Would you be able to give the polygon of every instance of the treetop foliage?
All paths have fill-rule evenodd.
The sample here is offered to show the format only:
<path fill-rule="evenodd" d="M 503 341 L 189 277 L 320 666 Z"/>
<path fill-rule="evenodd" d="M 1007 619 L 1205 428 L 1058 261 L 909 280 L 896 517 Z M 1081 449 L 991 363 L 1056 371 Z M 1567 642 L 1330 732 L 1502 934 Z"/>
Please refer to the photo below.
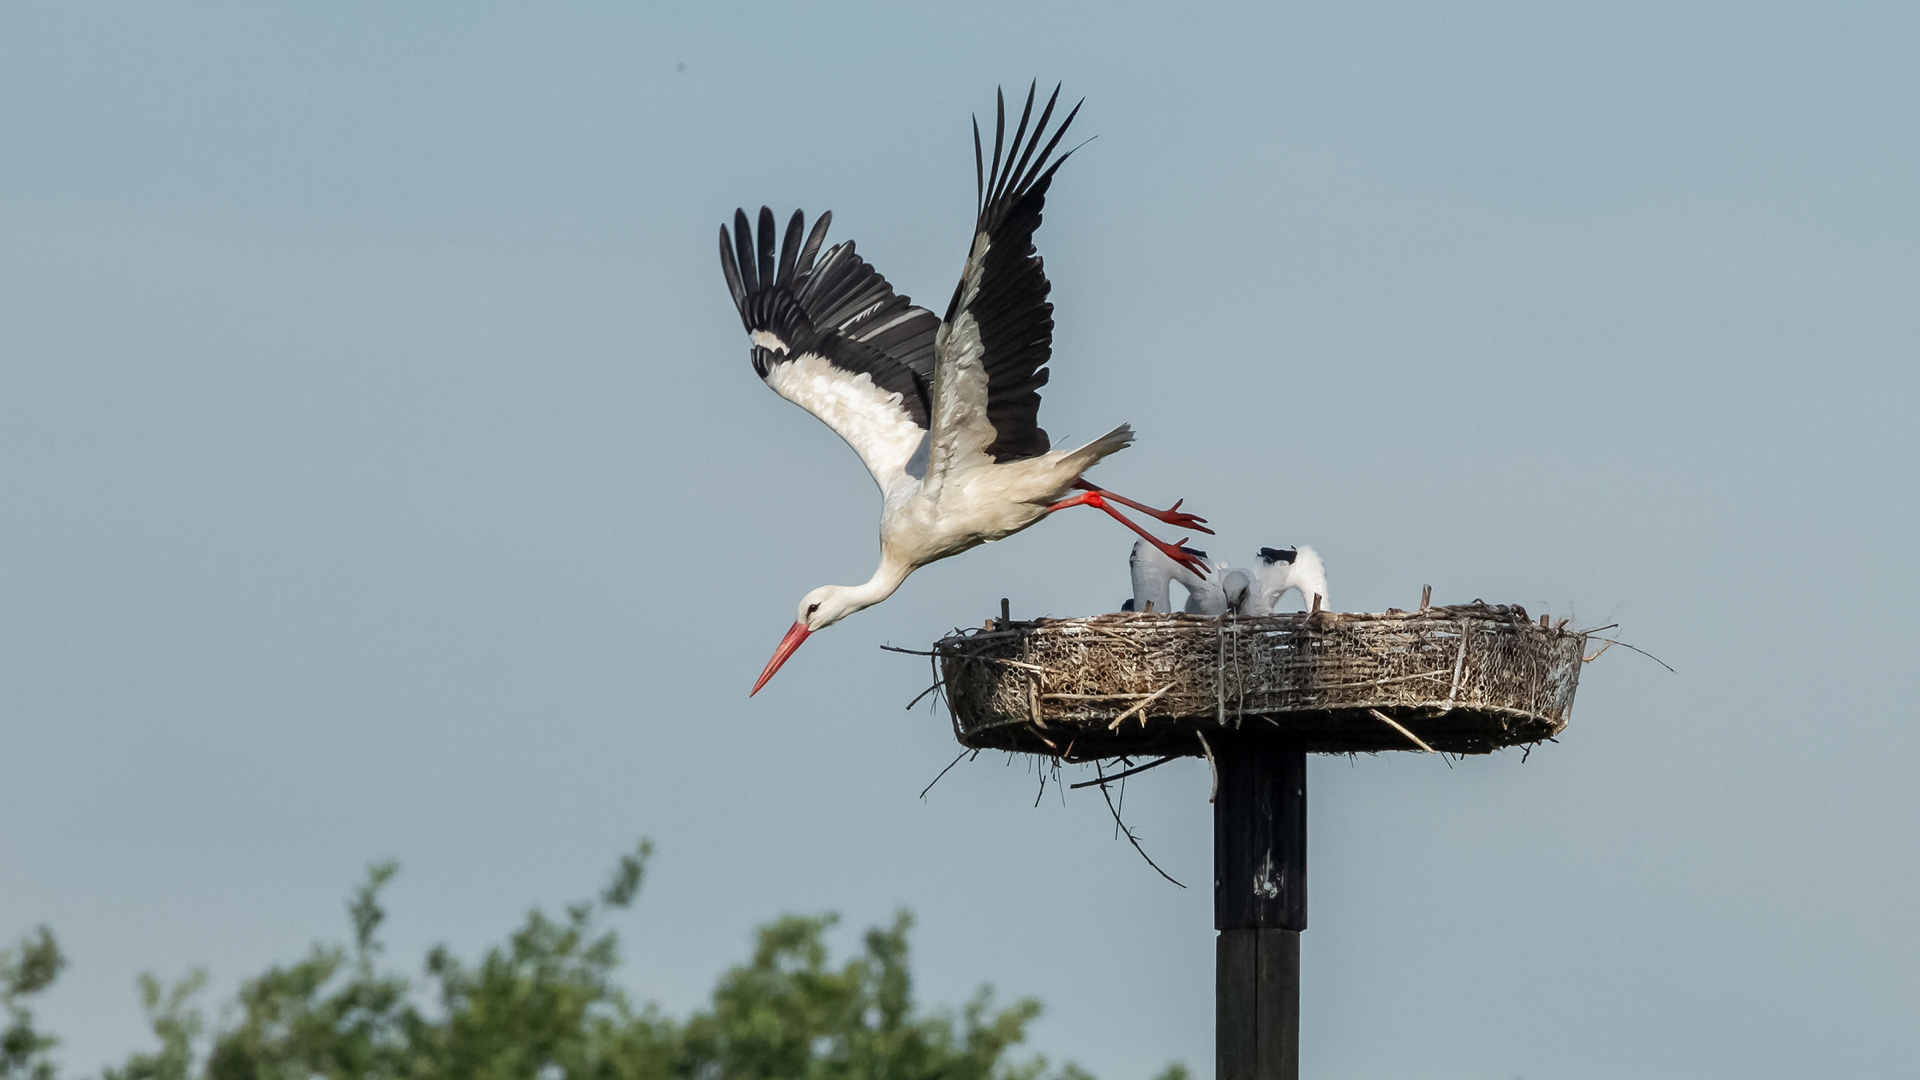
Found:
<path fill-rule="evenodd" d="M 620 860 L 597 900 L 571 904 L 558 919 L 535 908 L 517 930 L 474 963 L 457 958 L 443 945 L 430 950 L 417 980 L 381 966 L 382 889 L 399 870 L 393 861 L 374 864 L 348 904 L 352 945 L 315 945 L 304 958 L 245 981 L 221 1024 L 210 1031 L 196 1000 L 207 979 L 199 969 L 169 987 L 147 974 L 138 982 L 158 1049 L 134 1054 L 101 1080 L 883 1080 L 1092 1080 L 1072 1063 L 1052 1070 L 1044 1057 L 1012 1058 L 1042 1007 L 1030 998 L 1002 1007 L 984 986 L 959 1010 L 920 1011 L 913 997 L 908 945 L 909 913 L 865 932 L 859 952 L 836 965 L 824 940 L 836 916 L 785 916 L 758 929 L 751 959 L 723 973 L 707 1007 L 680 1021 L 649 1003 L 635 1004 L 612 977 L 620 962 L 617 936 L 605 919 L 638 897 L 651 847 L 644 842 Z M 43 926 L 0 955 L 0 1080 L 59 1080 L 54 1038 L 36 1028 L 29 1000 L 53 984 L 65 962 L 52 932 Z M 1186 1069 L 1173 1064 L 1159 1080 L 1186 1080 Z"/>

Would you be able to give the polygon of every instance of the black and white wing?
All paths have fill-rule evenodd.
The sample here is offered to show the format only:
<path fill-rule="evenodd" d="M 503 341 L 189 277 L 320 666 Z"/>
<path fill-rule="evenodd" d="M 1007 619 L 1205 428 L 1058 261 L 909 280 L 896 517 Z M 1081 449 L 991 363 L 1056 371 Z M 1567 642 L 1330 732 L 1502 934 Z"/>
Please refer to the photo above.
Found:
<path fill-rule="evenodd" d="M 832 215 L 824 212 L 802 242 L 804 215 L 795 211 L 776 255 L 774 214 L 765 206 L 759 212 L 757 241 L 744 210 L 736 210 L 734 235 L 720 227 L 720 259 L 730 292 L 752 342 L 753 368 L 769 386 L 828 425 L 856 450 L 883 490 L 906 471 L 929 426 L 935 336 L 940 322 L 930 311 L 914 306 L 856 254 L 851 240 L 819 253 Z"/>
<path fill-rule="evenodd" d="M 1047 433 L 1038 425 L 1039 389 L 1047 382 L 1053 324 L 1050 286 L 1033 242 L 1052 175 L 1071 153 L 1051 157 L 1078 110 L 1077 104 L 1049 137 L 1046 131 L 1060 93 L 1057 85 L 1028 136 L 1036 94 L 1032 87 L 1010 144 L 1005 139 L 1005 99 L 997 95 L 995 146 L 990 169 L 984 164 L 977 119 L 974 126 L 978 199 L 976 232 L 962 275 L 936 341 L 933 418 L 928 479 L 930 486 L 957 460 L 978 452 L 999 463 L 1037 456 L 1051 449 Z"/>

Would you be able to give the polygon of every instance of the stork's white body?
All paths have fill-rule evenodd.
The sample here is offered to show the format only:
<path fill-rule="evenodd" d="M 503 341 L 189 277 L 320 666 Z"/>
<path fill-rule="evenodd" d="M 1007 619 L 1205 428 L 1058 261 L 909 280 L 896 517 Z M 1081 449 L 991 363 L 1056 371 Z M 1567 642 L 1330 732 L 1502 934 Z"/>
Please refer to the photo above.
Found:
<path fill-rule="evenodd" d="M 1024 530 L 1050 513 L 1053 504 L 1069 496 L 1085 471 L 1106 456 L 1126 446 L 1132 439 L 1130 427 L 1123 425 L 1098 440 L 1073 451 L 1050 451 L 1036 458 L 996 464 L 984 452 L 984 446 L 969 448 L 961 461 L 940 472 L 937 484 L 901 471 L 881 486 L 884 498 L 880 523 L 880 560 L 872 578 L 862 586 L 840 587 L 855 604 L 846 613 L 884 601 L 918 568 Z"/>

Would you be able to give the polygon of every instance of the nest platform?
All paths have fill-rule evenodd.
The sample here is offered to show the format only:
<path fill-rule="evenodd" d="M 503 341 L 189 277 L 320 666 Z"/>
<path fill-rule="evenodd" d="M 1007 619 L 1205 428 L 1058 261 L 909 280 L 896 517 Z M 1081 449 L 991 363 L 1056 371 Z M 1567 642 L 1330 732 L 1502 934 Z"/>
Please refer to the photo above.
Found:
<path fill-rule="evenodd" d="M 1119 613 L 1083 618 L 1000 623 L 950 636 L 934 645 L 958 740 L 965 746 L 1034 753 L 1076 761 L 1123 756 L 1207 754 L 1206 740 L 1216 731 L 1256 728 L 1296 736 L 1310 752 L 1338 753 L 1425 749 L 1471 755 L 1551 738 L 1567 725 L 1586 646 L 1585 633 L 1531 621 L 1522 607 L 1477 604 L 1368 614 L 1298 613 L 1248 618 Z"/>

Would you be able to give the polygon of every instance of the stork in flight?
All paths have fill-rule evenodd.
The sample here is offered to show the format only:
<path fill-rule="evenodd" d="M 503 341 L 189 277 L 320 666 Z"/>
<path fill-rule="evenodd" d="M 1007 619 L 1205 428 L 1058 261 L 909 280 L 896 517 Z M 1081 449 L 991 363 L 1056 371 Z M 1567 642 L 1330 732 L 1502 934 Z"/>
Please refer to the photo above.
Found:
<path fill-rule="evenodd" d="M 1057 86 L 1027 135 L 1036 97 L 1032 87 L 1010 143 L 1005 140 L 1006 104 L 998 95 L 992 166 L 984 165 L 978 121 L 974 123 L 977 193 L 976 231 L 944 321 L 914 305 L 857 255 L 851 240 L 820 252 L 832 214 L 823 213 L 803 239 L 804 215 L 796 210 L 776 251 L 774 214 L 762 207 L 755 236 L 744 210 L 736 211 L 733 235 L 720 228 L 721 268 L 752 344 L 753 368 L 772 389 L 827 424 L 856 450 L 883 493 L 880 563 L 868 582 L 858 586 L 823 585 L 802 598 L 795 621 L 752 688 L 756 694 L 810 634 L 890 597 L 914 569 L 1021 531 L 1057 510 L 1084 504 L 1108 513 L 1175 560 L 1204 575 L 1206 568 L 1180 549 L 1153 537 L 1114 508 L 1116 502 L 1175 526 L 1209 532 L 1202 519 L 1173 508 L 1160 511 L 1102 490 L 1081 478 L 1090 467 L 1132 442 L 1133 432 L 1125 423 L 1076 450 L 1055 450 L 1037 420 L 1053 325 L 1050 286 L 1032 242 L 1053 174 L 1072 152 L 1052 157 L 1079 106 L 1046 136 L 1060 92 Z"/>

